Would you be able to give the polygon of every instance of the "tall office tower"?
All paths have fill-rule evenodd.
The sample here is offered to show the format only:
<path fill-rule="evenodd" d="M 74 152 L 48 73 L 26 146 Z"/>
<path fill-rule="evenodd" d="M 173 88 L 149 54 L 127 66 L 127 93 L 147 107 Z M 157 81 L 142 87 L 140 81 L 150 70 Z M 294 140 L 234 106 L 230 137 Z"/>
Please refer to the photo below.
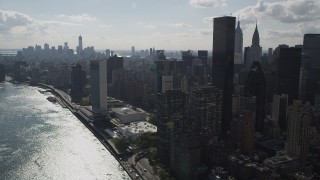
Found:
<path fill-rule="evenodd" d="M 49 44 L 45 43 L 44 46 L 44 50 L 45 52 L 49 52 L 50 51 L 49 46 Z"/>
<path fill-rule="evenodd" d="M 72 99 L 73 102 L 80 102 L 82 98 L 84 95 L 84 90 L 86 83 L 86 73 L 82 68 L 82 67 L 79 63 L 77 64 L 72 66 L 71 73 L 71 88 L 70 95 Z"/>
<path fill-rule="evenodd" d="M 235 34 L 235 17 L 220 17 L 218 18 L 214 18 L 213 33 L 213 48 L 212 53 L 213 51 L 212 68 L 212 85 L 219 89 L 221 89 L 223 93 L 222 110 L 222 119 L 221 130 L 222 134 L 226 134 L 230 129 L 230 122 L 232 118 L 232 104 L 233 82 L 233 76 L 234 56 Z"/>
<path fill-rule="evenodd" d="M 201 154 L 201 162 L 209 166 L 213 163 L 212 153 L 213 143 L 217 141 L 218 136 L 220 135 L 221 125 L 222 101 L 222 92 L 216 88 L 212 86 L 205 86 L 197 89 L 193 90 L 191 99 L 190 118 L 191 123 L 193 128 L 200 140 Z"/>
<path fill-rule="evenodd" d="M 240 27 L 240 23 L 238 19 L 238 23 L 237 26 L 235 30 L 235 58 L 234 63 L 236 64 L 240 64 L 244 63 L 242 61 L 243 43 L 243 36 L 242 29 Z"/>
<path fill-rule="evenodd" d="M 63 54 L 66 55 L 68 54 L 69 49 L 68 42 L 65 42 L 64 45 L 63 50 Z"/>
<path fill-rule="evenodd" d="M 144 50 L 140 50 L 140 55 L 141 57 L 145 57 L 145 51 Z"/>
<path fill-rule="evenodd" d="M 266 93 L 266 80 L 259 61 L 254 61 L 251 67 L 246 80 L 245 83 L 245 95 L 248 96 L 254 96 L 257 98 L 256 105 L 256 109 L 255 116 L 256 114 L 255 121 L 255 130 L 262 133 L 263 132 L 263 128 L 265 115 Z"/>
<path fill-rule="evenodd" d="M 41 51 L 41 46 L 40 45 L 36 45 L 35 48 L 35 53 L 36 55 L 40 55 Z"/>
<path fill-rule="evenodd" d="M 294 99 L 298 99 L 299 91 L 299 82 L 301 62 L 301 53 L 302 49 L 300 48 L 292 47 L 290 48 L 286 45 L 280 45 L 280 46 L 276 48 L 273 54 L 274 64 L 273 62 L 274 67 L 273 67 L 275 75 L 275 90 L 274 94 L 288 94 L 288 101 L 290 105 L 292 103 Z"/>
<path fill-rule="evenodd" d="M 113 83 L 114 83 L 113 71 L 120 69 L 123 69 L 123 57 L 117 57 L 117 55 L 113 56 L 108 59 L 107 60 L 107 82 L 108 84 Z"/>
<path fill-rule="evenodd" d="M 288 95 L 284 94 L 281 95 L 275 95 L 273 96 L 272 111 L 272 119 L 274 122 L 274 124 L 279 126 L 282 132 L 287 130 L 287 115 L 288 99 Z"/>
<path fill-rule="evenodd" d="M 177 131 L 181 132 L 183 130 L 183 126 L 184 122 L 187 118 L 187 114 L 188 110 L 187 106 L 188 98 L 187 94 L 179 90 L 168 90 L 163 93 L 157 93 L 157 128 L 158 140 L 157 151 L 160 161 L 164 164 L 168 166 L 171 164 L 171 159 L 175 159 L 175 157 L 171 157 L 172 151 L 175 151 L 170 147 L 174 146 L 172 139 L 175 135 L 173 132 L 178 133 Z M 172 125 L 175 124 L 175 126 Z"/>
<path fill-rule="evenodd" d="M 260 62 L 260 58 L 262 54 L 262 47 L 260 45 L 260 39 L 257 25 L 256 23 L 256 27 L 252 38 L 252 44 L 249 49 L 248 53 L 248 57 L 246 63 L 247 70 L 248 68 L 249 70 L 251 66 L 254 61 L 256 61 Z"/>
<path fill-rule="evenodd" d="M 135 56 L 135 47 L 133 45 L 131 51 L 131 56 Z"/>
<path fill-rule="evenodd" d="M 299 98 L 302 100 L 311 102 L 311 104 L 314 104 L 314 100 L 316 92 L 317 82 L 319 85 L 320 81 L 320 34 L 305 34 L 304 37 L 302 53 L 301 68 L 300 77 Z"/>
<path fill-rule="evenodd" d="M 83 44 L 82 42 L 82 38 L 81 34 L 78 38 L 78 45 L 80 52 L 83 51 Z"/>
<path fill-rule="evenodd" d="M 273 50 L 274 49 L 270 48 L 268 50 L 268 64 L 272 64 L 272 58 Z"/>
<path fill-rule="evenodd" d="M 292 105 L 288 107 L 288 127 L 287 136 L 286 149 L 287 153 L 298 158 L 298 160 L 300 167 L 305 167 L 305 166 L 307 162 L 308 148 L 309 144 L 308 143 L 310 128 L 310 122 L 312 118 L 313 114 L 313 108 L 308 101 L 305 105 L 304 103 L 303 105 L 301 101 L 294 101 Z"/>
<path fill-rule="evenodd" d="M 198 50 L 198 58 L 202 60 L 202 64 L 205 66 L 209 65 L 208 64 L 207 60 L 208 62 L 208 51 L 206 50 Z"/>
<path fill-rule="evenodd" d="M 111 51 L 110 53 L 110 49 L 106 49 L 106 58 L 109 59 L 110 55 Z"/>
<path fill-rule="evenodd" d="M 154 93 L 156 94 L 160 92 L 165 92 L 166 90 L 175 89 L 181 89 L 187 92 L 186 88 L 187 88 L 185 80 L 186 78 L 186 65 L 185 61 L 181 61 L 163 60 L 157 60 L 159 61 L 155 61 L 154 82 Z"/>
<path fill-rule="evenodd" d="M 92 111 L 93 112 L 94 120 L 101 120 L 105 119 L 105 116 L 108 115 L 107 98 L 107 61 L 105 60 L 91 60 L 90 63 L 90 73 L 91 91 Z"/>
<path fill-rule="evenodd" d="M 186 62 L 187 66 L 188 67 L 192 67 L 192 60 L 195 58 L 192 54 L 190 50 L 186 51 L 182 51 L 182 60 Z"/>

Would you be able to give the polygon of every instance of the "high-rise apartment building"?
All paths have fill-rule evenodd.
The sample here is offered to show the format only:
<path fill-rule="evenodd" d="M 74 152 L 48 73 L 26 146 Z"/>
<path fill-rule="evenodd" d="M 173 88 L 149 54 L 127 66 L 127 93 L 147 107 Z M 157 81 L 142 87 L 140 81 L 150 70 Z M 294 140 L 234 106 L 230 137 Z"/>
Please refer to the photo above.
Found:
<path fill-rule="evenodd" d="M 168 166 L 171 164 L 171 159 L 175 157 L 170 156 L 175 154 L 175 150 L 170 147 L 175 147 L 173 139 L 176 133 L 183 131 L 183 127 L 184 123 L 187 119 L 188 106 L 188 97 L 186 93 L 179 90 L 168 90 L 163 93 L 157 93 L 157 126 L 158 142 L 157 151 L 160 161 L 164 164 Z"/>
<path fill-rule="evenodd" d="M 287 153 L 298 158 L 298 160 L 300 167 L 305 167 L 307 163 L 308 148 L 309 144 L 308 143 L 310 127 L 310 123 L 313 115 L 313 108 L 308 101 L 305 105 L 304 103 L 303 105 L 301 101 L 294 101 L 292 105 L 288 107 L 288 125 L 287 138 L 286 149 Z"/>
<path fill-rule="evenodd" d="M 226 134 L 230 129 L 230 122 L 232 118 L 232 104 L 233 82 L 233 75 L 234 57 L 235 35 L 235 17 L 231 17 L 227 16 L 228 17 L 222 17 L 214 18 L 213 33 L 213 48 L 212 53 L 213 51 L 212 60 L 212 85 L 219 89 L 221 89 L 223 94 L 222 107 L 222 120 L 221 129 L 222 134 Z"/>
<path fill-rule="evenodd" d="M 92 110 L 94 117 L 95 120 L 102 119 L 108 114 L 107 99 L 107 61 L 105 60 L 91 60 L 90 63 L 90 76 L 91 90 L 91 94 Z"/>
<path fill-rule="evenodd" d="M 193 90 L 191 98 L 190 118 L 190 122 L 192 125 L 193 129 L 196 133 L 200 140 L 201 150 L 201 162 L 207 164 L 209 167 L 212 163 L 212 153 L 213 143 L 217 142 L 217 138 L 220 134 L 221 126 L 222 102 L 222 91 L 212 86 L 205 86 L 197 89 Z"/>

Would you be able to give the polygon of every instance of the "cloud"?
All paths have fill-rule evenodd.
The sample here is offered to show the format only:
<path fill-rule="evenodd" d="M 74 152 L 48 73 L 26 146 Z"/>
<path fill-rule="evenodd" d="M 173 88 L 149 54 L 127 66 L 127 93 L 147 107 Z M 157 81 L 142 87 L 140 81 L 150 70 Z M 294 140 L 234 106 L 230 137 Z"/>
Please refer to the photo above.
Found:
<path fill-rule="evenodd" d="M 216 7 L 227 6 L 226 0 L 190 0 L 189 3 L 190 5 L 194 7 L 201 8 Z"/>
<path fill-rule="evenodd" d="M 45 41 L 49 40 L 54 41 L 60 38 L 61 40 L 63 35 L 57 31 L 64 29 L 63 30 L 64 33 L 66 26 L 77 26 L 83 24 L 60 21 L 50 21 L 46 20 L 36 19 L 32 17 L 27 14 L 15 11 L 5 10 L 0 10 L 0 41 L 5 41 L 6 43 L 1 45 L 6 48 L 10 47 L 14 47 L 16 48 L 22 45 L 26 45 L 37 42 L 40 40 Z"/>
<path fill-rule="evenodd" d="M 256 5 L 248 6 L 234 13 L 235 17 L 240 17 L 242 23 L 254 23 L 257 17 L 259 19 L 272 20 L 277 21 L 283 23 L 291 23 L 308 22 L 320 19 L 320 2 L 317 0 L 288 0 L 269 3 L 262 0 L 259 0 Z"/>
<path fill-rule="evenodd" d="M 90 21 L 95 21 L 96 19 L 96 17 L 92 15 L 85 13 L 84 14 L 78 15 L 68 15 L 62 14 L 58 15 L 58 17 L 63 18 L 69 19 L 70 20 L 79 22 Z"/>
<path fill-rule="evenodd" d="M 7 31 L 11 29 L 12 28 L 19 26 L 24 26 L 30 24 L 32 24 L 34 21 L 31 17 L 25 14 L 14 11 L 8 11 L 0 10 L 0 31 Z"/>
<path fill-rule="evenodd" d="M 139 26 L 140 24 L 140 26 L 145 28 L 152 29 L 157 28 L 155 26 L 150 24 L 146 24 L 142 22 L 138 23 Z"/>
<path fill-rule="evenodd" d="M 114 26 L 107 24 L 106 24 L 100 24 L 99 27 L 106 28 L 110 28 Z"/>
<path fill-rule="evenodd" d="M 178 28 L 181 27 L 191 27 L 193 26 L 183 23 L 177 23 L 173 24 L 169 24 L 170 26 Z"/>

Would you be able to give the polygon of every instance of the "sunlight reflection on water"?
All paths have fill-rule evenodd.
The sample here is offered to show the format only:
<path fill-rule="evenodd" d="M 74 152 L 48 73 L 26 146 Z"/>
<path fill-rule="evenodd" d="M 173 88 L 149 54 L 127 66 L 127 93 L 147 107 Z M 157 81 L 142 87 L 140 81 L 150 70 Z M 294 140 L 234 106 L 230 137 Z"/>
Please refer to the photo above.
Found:
<path fill-rule="evenodd" d="M 59 104 L 54 104 L 45 99 L 51 94 L 42 94 L 38 92 L 39 88 L 7 83 L 0 83 L 0 113 L 0 179 L 131 179 L 121 168 L 115 159 L 86 127 L 67 109 L 62 108 Z"/>

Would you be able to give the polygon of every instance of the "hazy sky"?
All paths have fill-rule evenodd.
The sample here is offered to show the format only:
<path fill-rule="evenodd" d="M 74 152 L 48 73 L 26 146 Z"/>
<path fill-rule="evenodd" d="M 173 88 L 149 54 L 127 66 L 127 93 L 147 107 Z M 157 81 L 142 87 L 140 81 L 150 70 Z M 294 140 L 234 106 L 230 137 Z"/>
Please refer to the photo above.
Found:
<path fill-rule="evenodd" d="M 172 49 L 176 50 L 199 49 L 212 50 L 212 18 L 225 15 L 232 15 L 239 18 L 244 35 L 244 46 L 250 45 L 255 25 L 255 20 L 258 19 L 258 27 L 260 35 L 260 42 L 264 49 L 285 43 L 289 45 L 302 44 L 303 34 L 308 33 L 320 33 L 320 0 L 314 0 L 199 0 L 0 0 L 0 48 L 20 48 L 38 44 L 42 46 L 46 41 L 51 46 L 61 45 L 65 42 L 69 42 L 69 48 L 76 49 L 78 36 L 82 34 L 84 47 L 93 46 L 97 49 L 130 49 L 133 44 L 137 50 L 153 47 L 157 49 Z"/>

